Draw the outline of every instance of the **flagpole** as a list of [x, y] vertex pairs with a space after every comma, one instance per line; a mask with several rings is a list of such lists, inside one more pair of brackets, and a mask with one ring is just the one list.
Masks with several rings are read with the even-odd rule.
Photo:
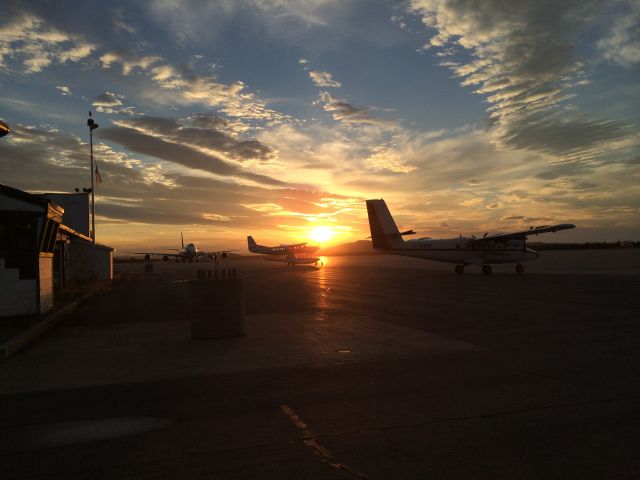
[[90, 153], [91, 195], [91, 210], [92, 230], [91, 232], [92, 244], [95, 245], [96, 238], [95, 227], [95, 215], [94, 176], [94, 165], [93, 148], [92, 133], [94, 129], [98, 128], [99, 125], [93, 121], [91, 117], [91, 113], [89, 110], [89, 119], [87, 120], [87, 124], [89, 128], [90, 134]]

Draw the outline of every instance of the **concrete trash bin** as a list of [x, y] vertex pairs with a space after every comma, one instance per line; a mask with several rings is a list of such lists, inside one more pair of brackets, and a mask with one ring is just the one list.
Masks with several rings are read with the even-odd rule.
[[190, 311], [191, 327], [191, 338], [196, 339], [227, 338], [246, 334], [244, 317], [245, 309], [243, 279], [199, 279], [190, 281], [190, 293], [191, 307]]

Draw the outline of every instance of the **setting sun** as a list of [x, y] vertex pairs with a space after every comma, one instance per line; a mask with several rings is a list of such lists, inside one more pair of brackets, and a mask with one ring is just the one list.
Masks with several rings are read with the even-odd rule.
[[326, 242], [330, 240], [335, 236], [335, 232], [332, 227], [326, 226], [319, 226], [315, 227], [310, 231], [309, 236], [310, 239], [317, 243], [322, 243]]

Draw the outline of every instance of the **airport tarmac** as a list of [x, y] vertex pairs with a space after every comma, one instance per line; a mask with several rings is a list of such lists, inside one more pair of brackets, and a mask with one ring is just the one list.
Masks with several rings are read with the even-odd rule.
[[321, 269], [250, 259], [225, 260], [221, 267], [234, 268], [245, 283], [247, 336], [198, 342], [189, 338], [189, 281], [198, 270], [213, 268], [213, 263], [183, 264], [154, 262], [154, 272], [144, 273], [143, 263], [117, 264], [118, 279], [111, 291], [97, 297], [25, 351], [0, 366], [0, 477], [5, 478], [502, 478], [638, 478], [640, 474], [640, 315], [640, 250], [542, 251], [540, 260], [525, 264], [526, 273], [518, 276], [511, 265], [497, 266], [489, 277], [470, 266], [464, 275], [453, 274], [453, 265], [388, 256], [330, 257]]

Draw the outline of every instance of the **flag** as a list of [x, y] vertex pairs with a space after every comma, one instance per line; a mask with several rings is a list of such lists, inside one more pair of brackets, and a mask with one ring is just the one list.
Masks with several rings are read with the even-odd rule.
[[98, 184], [102, 183], [102, 179], [100, 173], [98, 169], [97, 162], [95, 164], [95, 180], [96, 184]]

